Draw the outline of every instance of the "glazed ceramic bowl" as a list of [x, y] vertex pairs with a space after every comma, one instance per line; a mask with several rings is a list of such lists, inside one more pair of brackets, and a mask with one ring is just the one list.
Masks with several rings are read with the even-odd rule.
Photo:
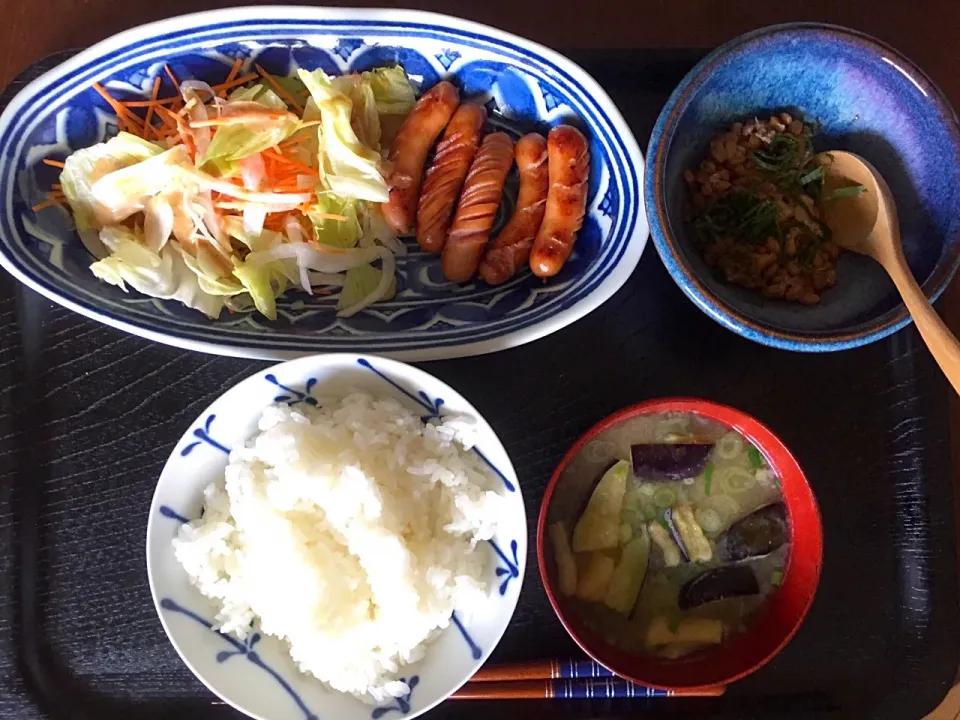
[[670, 274], [691, 300], [722, 325], [754, 341], [797, 351], [841, 350], [875, 341], [904, 327], [910, 319], [886, 273], [871, 259], [848, 252], [840, 256], [837, 287], [824, 292], [819, 306], [764, 300], [756, 293], [726, 283], [702, 260], [680, 215], [687, 196], [683, 172], [700, 165], [712, 137], [736, 121], [784, 110], [821, 124], [817, 150], [844, 149], [863, 156], [878, 169], [890, 185], [897, 204], [905, 252], [911, 268], [928, 297], [935, 300], [953, 276], [960, 260], [960, 129], [956, 115], [941, 92], [915, 65], [890, 47], [857, 32], [833, 26], [802, 23], [765, 28], [736, 39], [708, 55], [685, 78], [670, 97], [656, 124], [648, 150], [645, 195], [654, 243]]
[[[383, 717], [412, 718], [438, 704], [472, 676], [497, 645], [514, 612], [524, 577], [527, 539], [524, 505], [515, 471], [496, 434], [471, 404], [453, 389], [419, 369], [383, 358], [343, 354], [329, 354], [299, 359], [264, 370], [240, 382], [211, 404], [179, 438], [159, 478], [148, 519], [146, 554], [150, 588], [161, 623], [181, 658], [208, 688], [233, 707], [259, 720], [301, 720], [308, 719], [367, 720]], [[364, 390], [378, 397], [391, 397], [427, 418], [463, 414], [476, 418], [477, 444], [474, 450], [490, 469], [491, 478], [507, 501], [495, 535], [483, 548], [489, 555], [489, 605], [467, 619], [454, 614], [449, 626], [429, 645], [424, 659], [402, 669], [412, 693], [375, 708], [347, 695], [331, 690], [296, 668], [286, 645], [276, 638], [255, 633], [245, 642], [210, 629], [217, 610], [212, 602], [199, 593], [175, 558], [172, 542], [183, 523], [200, 516], [206, 486], [222, 480], [230, 449], [255, 435], [262, 408], [272, 403], [316, 404], [317, 398], [342, 395], [347, 387]]]
[[[539, 516], [537, 532], [537, 548], [540, 573], [551, 604], [568, 633], [587, 654], [619, 676], [655, 688], [670, 690], [716, 687], [739, 680], [769, 662], [797, 632], [813, 600], [819, 582], [823, 550], [823, 532], [817, 501], [796, 459], [770, 429], [757, 420], [736, 409], [703, 400], [679, 398], [648, 401], [625, 409], [603, 420], [583, 435], [560, 462], [547, 485]], [[782, 585], [769, 595], [760, 612], [747, 629], [719, 645], [676, 660], [669, 660], [633, 654], [611, 644], [588, 628], [577, 613], [570, 599], [559, 592], [555, 559], [546, 531], [554, 522], [563, 521], [572, 529], [597, 481], [616, 460], [629, 458], [630, 437], [618, 431], [629, 421], [662, 413], [691, 413], [739, 432], [760, 451], [779, 479], [788, 517], [790, 545]]]
[[[598, 307], [630, 277], [648, 238], [642, 195], [643, 158], [628, 126], [604, 90], [584, 71], [551, 49], [492, 28], [447, 16], [405, 10], [274, 6], [225, 9], [165, 20], [124, 32], [84, 51], [26, 86], [0, 116], [0, 266], [53, 301], [94, 319], [147, 338], [192, 350], [247, 357], [283, 359], [319, 352], [364, 352], [413, 361], [487, 353], [528, 342], [566, 326]], [[167, 64], [177, 77], [222, 82], [238, 57], [247, 73], [258, 64], [275, 75], [288, 75], [298, 67], [321, 68], [334, 75], [400, 63], [422, 92], [446, 77], [459, 86], [462, 98], [486, 105], [493, 125], [515, 135], [564, 123], [578, 123], [590, 141], [591, 164], [586, 217], [572, 256], [559, 275], [545, 283], [525, 270], [496, 288], [479, 281], [458, 286], [444, 279], [438, 255], [422, 252], [411, 237], [407, 254], [397, 257], [398, 291], [395, 297], [347, 318], [336, 316], [336, 297], [289, 292], [278, 302], [278, 319], [271, 321], [257, 313], [223, 313], [215, 322], [175, 301], [160, 301], [102, 283], [88, 270], [94, 258], [81, 244], [66, 209], [31, 210], [58, 179], [58, 170], [42, 160], [62, 161], [70, 152], [99, 142], [117, 130], [114, 113], [92, 87], [97, 81], [120, 99], [149, 99], [155, 78], [160, 77], [163, 97], [175, 92], [163, 66]], [[494, 233], [512, 212], [516, 181], [511, 178]]]

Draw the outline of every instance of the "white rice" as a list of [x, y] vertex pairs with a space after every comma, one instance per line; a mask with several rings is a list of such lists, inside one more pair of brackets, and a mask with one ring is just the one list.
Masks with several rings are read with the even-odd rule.
[[488, 545], [477, 543], [492, 537], [505, 500], [475, 454], [467, 451], [472, 444], [470, 418], [428, 425], [396, 401], [354, 393], [321, 407], [274, 405], [263, 411], [256, 438], [231, 453], [224, 481], [206, 488], [203, 518], [183, 526], [174, 544], [176, 556], [202, 594], [217, 601], [216, 626], [244, 640], [257, 620], [260, 632], [285, 640], [298, 667], [332, 687], [374, 704], [410, 692], [397, 678], [402, 665], [420, 660], [431, 640], [448, 625], [454, 609], [468, 617], [488, 601]]

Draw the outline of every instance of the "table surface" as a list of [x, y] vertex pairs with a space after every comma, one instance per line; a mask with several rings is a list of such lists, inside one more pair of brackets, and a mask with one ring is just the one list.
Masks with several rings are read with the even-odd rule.
[[[960, 33], [960, 4], [955, 0], [925, 0], [921, 4], [891, 0], [795, 0], [789, 3], [759, 3], [754, 0], [613, 0], [591, 4], [589, 13], [581, 3], [540, 0], [469, 0], [454, 4], [430, 0], [407, 0], [405, 6], [455, 14], [499, 27], [559, 49], [662, 48], [712, 47], [750, 29], [765, 25], [798, 20], [818, 20], [849, 26], [876, 36], [908, 55], [941, 87], [955, 107], [960, 107], [960, 74], [956, 70], [956, 41]], [[0, 32], [0, 84], [5, 85], [23, 68], [49, 54], [68, 48], [84, 47], [131, 26], [183, 13], [249, 3], [235, 0], [166, 0], [162, 3], [128, 2], [121, 0], [45, 0], [42, 5], [33, 0], [0, 0], [0, 14], [6, 25]], [[948, 325], [960, 335], [960, 279], [948, 288], [944, 305]], [[951, 407], [951, 429], [955, 483], [960, 479], [960, 402], [954, 396]], [[960, 716], [960, 687], [958, 683], [928, 720], [957, 720]], [[350, 5], [375, 7], [394, 4], [382, 1], [367, 2], [354, 0]], [[35, 12], [42, 7], [42, 20]]]

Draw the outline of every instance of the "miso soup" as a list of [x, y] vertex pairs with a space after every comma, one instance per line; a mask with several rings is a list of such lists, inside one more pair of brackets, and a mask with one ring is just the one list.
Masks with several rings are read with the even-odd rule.
[[630, 652], [674, 658], [723, 642], [746, 628], [783, 580], [789, 549], [788, 519], [778, 479], [761, 452], [739, 433], [697, 415], [667, 413], [634, 418], [609, 430], [588, 444], [565, 470], [565, 480], [593, 485], [581, 508], [567, 509], [571, 522], [555, 522], [549, 527], [561, 592], [568, 596], [587, 626], [610, 643]]

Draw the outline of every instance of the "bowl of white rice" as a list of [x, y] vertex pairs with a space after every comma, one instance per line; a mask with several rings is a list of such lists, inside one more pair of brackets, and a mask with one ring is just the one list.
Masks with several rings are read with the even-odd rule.
[[494, 649], [514, 613], [526, 567], [527, 534], [523, 500], [513, 466], [493, 430], [467, 400], [441, 381], [414, 367], [375, 356], [335, 354], [298, 359], [264, 370], [234, 386], [200, 414], [177, 443], [160, 476], [150, 512], [146, 552], [151, 591], [162, 625], [181, 658], [211, 691], [246, 715], [264, 720], [413, 718], [439, 703], [467, 681]]

